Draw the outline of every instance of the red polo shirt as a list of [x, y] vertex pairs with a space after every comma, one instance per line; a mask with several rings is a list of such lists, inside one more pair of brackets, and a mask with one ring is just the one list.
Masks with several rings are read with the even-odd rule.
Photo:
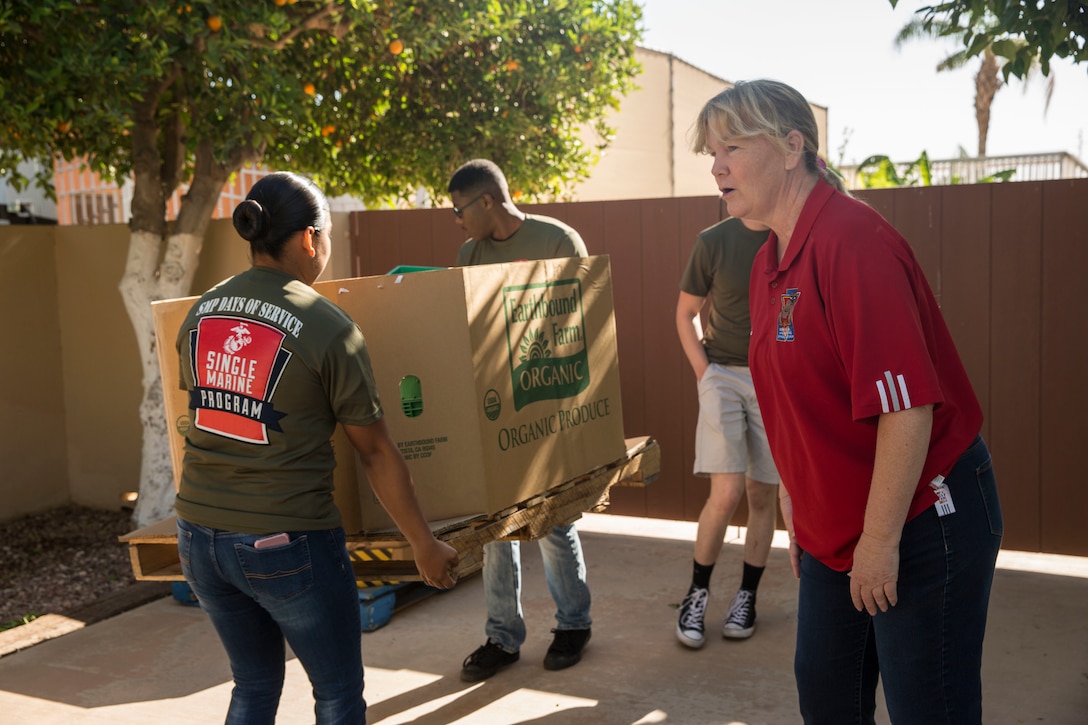
[[933, 294], [906, 240], [874, 210], [820, 182], [808, 196], [782, 263], [777, 263], [777, 237], [773, 232], [754, 260], [750, 289], [751, 321], [750, 368], [774, 459], [793, 501], [793, 519], [799, 545], [833, 570], [850, 570], [854, 548], [862, 530], [874, 466], [878, 415], [934, 403], [933, 432], [924, 468], [908, 513], [908, 521], [937, 500], [928, 483], [938, 474], [946, 474], [979, 433], [982, 420], [981, 410]]

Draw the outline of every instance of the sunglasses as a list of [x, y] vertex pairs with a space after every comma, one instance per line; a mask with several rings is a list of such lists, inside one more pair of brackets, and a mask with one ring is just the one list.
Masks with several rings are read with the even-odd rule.
[[453, 206], [453, 212], [458, 219], [462, 218], [464, 211], [475, 203], [484, 196], [487, 192], [482, 192], [473, 198], [462, 207]]

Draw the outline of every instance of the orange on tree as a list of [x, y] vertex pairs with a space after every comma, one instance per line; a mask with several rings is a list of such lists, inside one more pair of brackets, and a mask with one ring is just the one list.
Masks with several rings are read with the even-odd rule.
[[304, 92], [308, 95], [315, 95], [316, 89], [313, 83], [306, 83], [303, 87]]
[[398, 55], [402, 53], [404, 49], [404, 43], [399, 39], [393, 39], [389, 44], [388, 49], [390, 53], [394, 55]]
[[208, 28], [213, 32], [219, 32], [222, 27], [222, 20], [219, 16], [213, 15], [208, 18], [206, 22]]

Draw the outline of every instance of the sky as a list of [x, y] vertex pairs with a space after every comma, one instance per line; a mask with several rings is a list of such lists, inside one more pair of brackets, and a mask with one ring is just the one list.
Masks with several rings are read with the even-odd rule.
[[[871, 155], [887, 155], [897, 162], [914, 161], [924, 150], [931, 160], [957, 158], [961, 148], [973, 157], [979, 145], [974, 110], [974, 76], [980, 62], [974, 59], [962, 69], [936, 72], [937, 63], [959, 48], [953, 39], [915, 40], [896, 50], [894, 40], [899, 29], [909, 22], [914, 11], [933, 2], [901, 0], [894, 10], [888, 0], [639, 0], [643, 8], [643, 47], [671, 53], [684, 61], [728, 81], [773, 78], [793, 86], [812, 103], [828, 108], [828, 157], [836, 165], [857, 163]], [[1049, 109], [1044, 116], [1046, 78], [1039, 73], [1026, 84], [1014, 78], [997, 93], [992, 108], [986, 155], [996, 156], [1065, 151], [1088, 163], [1088, 64], [1052, 59], [1050, 75], [1056, 79]]]

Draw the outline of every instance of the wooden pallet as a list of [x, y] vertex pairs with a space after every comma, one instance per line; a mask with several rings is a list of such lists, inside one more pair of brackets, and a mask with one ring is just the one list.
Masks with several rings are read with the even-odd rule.
[[[599, 512], [608, 507], [611, 486], [643, 486], [652, 482], [660, 472], [660, 447], [651, 437], [628, 438], [625, 457], [556, 486], [544, 493], [489, 517], [481, 516], [444, 522], [431, 522], [436, 535], [459, 551], [460, 563], [455, 573], [460, 579], [483, 567], [483, 545], [500, 540], [532, 540], [542, 538], [555, 526], [576, 521], [584, 511]], [[348, 535], [347, 545], [359, 587], [380, 586], [420, 581], [409, 544], [397, 530]], [[171, 517], [120, 537], [128, 545], [135, 578], [142, 581], [183, 581], [178, 553], [175, 519]]]

